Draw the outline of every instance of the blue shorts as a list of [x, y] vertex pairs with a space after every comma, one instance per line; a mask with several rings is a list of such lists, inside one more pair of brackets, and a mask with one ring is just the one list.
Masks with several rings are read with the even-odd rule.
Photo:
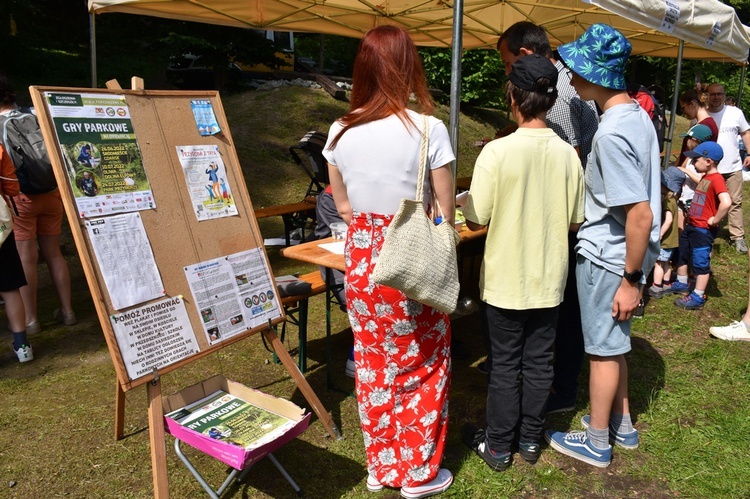
[[686, 224], [685, 228], [679, 236], [679, 258], [678, 265], [683, 265], [692, 264], [694, 274], [699, 275], [709, 274], [711, 270], [711, 255], [712, 247], [717, 231], [716, 229], [707, 229], [695, 227], [690, 224]]
[[673, 256], [675, 252], [675, 248], [666, 249], [662, 248], [661, 248], [659, 254], [657, 258], [657, 262], [668, 262], [672, 261]]
[[585, 352], [591, 355], [606, 357], [619, 355], [629, 352], [631, 348], [630, 336], [631, 320], [621, 322], [612, 317], [612, 307], [615, 295], [622, 282], [622, 276], [613, 273], [579, 255], [577, 259], [576, 272]]

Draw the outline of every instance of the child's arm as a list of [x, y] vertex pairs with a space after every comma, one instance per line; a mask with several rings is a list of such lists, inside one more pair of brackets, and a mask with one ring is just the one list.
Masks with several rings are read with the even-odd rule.
[[719, 201], [719, 206], [715, 215], [709, 218], [707, 222], [709, 226], [713, 227], [717, 227], [722, 219], [726, 216], [731, 205], [731, 200], [730, 196], [727, 192], [723, 192], [718, 195]]
[[682, 166], [677, 167], [690, 178], [694, 183], [698, 184], [704, 176], [698, 173], [697, 172], [687, 168], [688, 165], [692, 158], [686, 158]]
[[670, 211], [666, 211], [664, 214], [664, 220], [661, 227], [660, 232], [660, 239], [664, 237], [665, 233], [671, 228], [673, 217], [672, 213]]

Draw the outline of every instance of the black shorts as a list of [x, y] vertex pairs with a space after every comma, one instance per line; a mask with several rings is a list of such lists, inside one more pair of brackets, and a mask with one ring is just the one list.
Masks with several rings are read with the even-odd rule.
[[21, 287], [27, 284], [22, 265], [16, 246], [14, 234], [12, 231], [0, 248], [0, 267], [3, 271], [0, 271], [0, 292], [12, 291]]

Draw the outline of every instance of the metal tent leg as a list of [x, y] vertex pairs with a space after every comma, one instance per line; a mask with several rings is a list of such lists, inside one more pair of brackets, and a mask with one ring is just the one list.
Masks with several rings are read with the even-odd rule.
[[[234, 480], [238, 483], [242, 483], [253, 466], [252, 464], [243, 470], [233, 469], [218, 489], [214, 490], [206, 481], [181, 450], [181, 440], [175, 439], [174, 447], [177, 455], [186, 467], [212, 499], [218, 499]], [[266, 455], [292, 487], [298, 496], [302, 495], [300, 488], [271, 452]]]

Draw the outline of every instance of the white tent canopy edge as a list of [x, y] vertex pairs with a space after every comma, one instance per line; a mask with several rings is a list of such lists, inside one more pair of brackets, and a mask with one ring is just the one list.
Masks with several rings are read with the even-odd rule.
[[[449, 130], [455, 152], [458, 144], [458, 112], [460, 101], [460, 61], [463, 48], [494, 47], [499, 37], [508, 26], [522, 20], [534, 22], [547, 30], [553, 48], [576, 39], [592, 24], [600, 22], [615, 26], [632, 42], [634, 55], [679, 58], [675, 87], [679, 88], [680, 67], [683, 58], [732, 62], [746, 64], [750, 53], [750, 29], [742, 24], [733, 8], [717, 0], [486, 0], [457, 0], [452, 4], [443, 0], [394, 0], [378, 5], [362, 0], [258, 0], [254, 2], [239, 0], [89, 0], [92, 44], [92, 86], [96, 85], [94, 14], [110, 12], [128, 13], [248, 28], [315, 32], [360, 37], [369, 29], [380, 24], [395, 24], [403, 26], [419, 46], [448, 46], [453, 47]], [[674, 120], [671, 121], [666, 144], [671, 144]], [[671, 108], [674, 117], [677, 105], [676, 91]]]

